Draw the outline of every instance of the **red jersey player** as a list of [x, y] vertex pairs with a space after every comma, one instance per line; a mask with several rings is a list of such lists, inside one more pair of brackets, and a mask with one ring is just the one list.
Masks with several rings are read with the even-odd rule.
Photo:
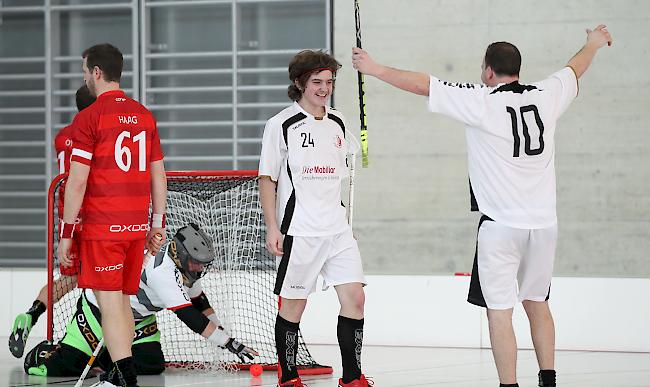
[[[31, 308], [26, 312], [16, 316], [9, 339], [9, 348], [11, 353], [18, 358], [22, 357], [28, 336], [32, 328], [36, 323], [41, 314], [45, 312], [47, 305], [47, 287], [45, 284], [41, 289]], [[79, 267], [78, 252], [78, 244], [74, 240], [71, 249], [72, 266], [59, 266], [62, 277], [56, 280], [53, 286], [53, 304], [70, 291], [76, 287]], [[69, 125], [60, 130], [54, 141], [60, 174], [66, 173], [69, 169], [73, 142], [72, 137], [72, 126]], [[85, 85], [76, 90], [76, 104], [79, 112], [95, 102], [95, 98]], [[59, 216], [63, 216], [63, 205], [64, 185], [62, 185], [59, 194], [58, 210]]]
[[[55, 147], [60, 174], [67, 173], [70, 169], [70, 163], [73, 147], [74, 127], [70, 124], [59, 131], [54, 140]], [[71, 251], [72, 265], [68, 266], [60, 265], [60, 271], [62, 275], [71, 276], [75, 276], [79, 273], [78, 245], [76, 242], [80, 236], [78, 232], [76, 237], [72, 244]], [[79, 111], [81, 111], [92, 104], [97, 99], [90, 92], [86, 85], [77, 90], [76, 95], [77, 106]], [[61, 219], [63, 216], [63, 209], [65, 190], [65, 183], [61, 186], [58, 198], [58, 214]]]
[[[82, 68], [86, 85], [97, 100], [93, 105], [76, 116], [73, 125], [75, 133], [70, 172], [66, 188], [63, 220], [61, 224], [61, 239], [57, 252], [60, 262], [64, 265], [70, 265], [70, 248], [76, 220], [83, 203], [83, 230], [80, 248], [82, 263], [78, 281], [79, 287], [92, 289], [99, 303], [106, 346], [114, 363], [112, 370], [103, 377], [103, 385], [137, 386], [137, 379], [131, 353], [134, 324], [128, 295], [137, 294], [142, 264], [145, 238], [151, 250], [158, 250], [164, 241], [164, 216], [166, 201], [166, 183], [162, 151], [154, 117], [144, 106], [126, 96], [119, 86], [123, 62], [121, 51], [109, 44], [99, 44], [84, 51]], [[150, 199], [153, 211], [151, 226], [148, 218]], [[163, 235], [162, 241], [151, 237], [156, 234]]]

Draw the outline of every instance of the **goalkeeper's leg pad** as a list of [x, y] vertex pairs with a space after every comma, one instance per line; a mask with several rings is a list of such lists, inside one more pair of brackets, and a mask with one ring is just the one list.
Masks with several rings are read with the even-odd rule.
[[44, 340], [29, 351], [24, 360], [24, 369], [26, 373], [32, 375], [47, 376], [47, 369], [45, 363], [48, 358], [49, 358], [56, 348], [57, 347], [48, 341]]

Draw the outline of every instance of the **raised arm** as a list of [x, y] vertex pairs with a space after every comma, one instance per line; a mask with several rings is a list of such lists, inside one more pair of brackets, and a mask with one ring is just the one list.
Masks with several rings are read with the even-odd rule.
[[593, 30], [587, 29], [587, 40], [584, 46], [580, 50], [580, 51], [571, 58], [567, 65], [574, 70], [577, 78], [580, 78], [586, 71], [589, 67], [597, 51], [605, 45], [611, 46], [613, 41], [611, 36], [607, 30], [606, 26], [601, 24]]
[[424, 96], [429, 96], [429, 85], [430, 77], [426, 74], [397, 69], [381, 65], [373, 60], [366, 51], [355, 46], [352, 50], [352, 62], [354, 68], [364, 74], [373, 76], [393, 86], [412, 93]]

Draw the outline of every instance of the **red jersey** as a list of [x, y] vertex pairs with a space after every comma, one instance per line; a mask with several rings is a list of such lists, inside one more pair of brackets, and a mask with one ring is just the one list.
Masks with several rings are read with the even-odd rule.
[[[59, 169], [58, 173], [61, 174], [68, 172], [70, 168], [70, 159], [73, 147], [72, 148], [73, 143], [72, 134], [73, 129], [70, 124], [59, 131], [55, 138], [54, 142], [57, 160], [57, 162]], [[65, 182], [60, 186], [58, 198], [58, 214], [61, 219], [63, 216], [63, 207], [65, 187]]]
[[164, 159], [154, 117], [143, 105], [127, 97], [121, 89], [102, 93], [93, 104], [76, 115], [72, 125], [74, 129], [74, 146], [71, 160], [90, 166], [87, 185], [82, 208], [83, 229], [82, 240], [123, 240], [144, 239], [149, 228], [149, 212], [151, 188], [150, 163]]
[[68, 172], [70, 168], [70, 158], [73, 147], [73, 137], [72, 133], [73, 129], [71, 125], [68, 125], [60, 130], [56, 136], [54, 142], [57, 158], [59, 169], [59, 174], [62, 174]]

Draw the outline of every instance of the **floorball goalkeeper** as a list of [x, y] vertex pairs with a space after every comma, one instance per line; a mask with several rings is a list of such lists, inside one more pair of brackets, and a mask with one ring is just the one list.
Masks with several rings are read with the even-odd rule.
[[[164, 358], [160, 343], [160, 332], [157, 327], [155, 312], [165, 309], [173, 311], [184, 324], [216, 345], [235, 354], [245, 363], [245, 358], [252, 360], [258, 353], [230, 336], [222, 326], [201, 287], [200, 278], [205, 267], [215, 259], [212, 241], [196, 224], [190, 224], [178, 230], [173, 239], [162, 247], [156, 256], [145, 262], [138, 293], [130, 298], [136, 326], [132, 347], [133, 357], [137, 373], [141, 375], [160, 374], [164, 369]], [[81, 374], [96, 346], [102, 338], [101, 317], [93, 291], [84, 291], [78, 300], [76, 313], [67, 326], [64, 338], [57, 345], [44, 340], [25, 356], [24, 369], [28, 374], [46, 376], [77, 376]], [[107, 351], [101, 351], [94, 365], [106, 370], [111, 369], [111, 361]], [[111, 383], [117, 383], [116, 376], [106, 372], [101, 378]]]

